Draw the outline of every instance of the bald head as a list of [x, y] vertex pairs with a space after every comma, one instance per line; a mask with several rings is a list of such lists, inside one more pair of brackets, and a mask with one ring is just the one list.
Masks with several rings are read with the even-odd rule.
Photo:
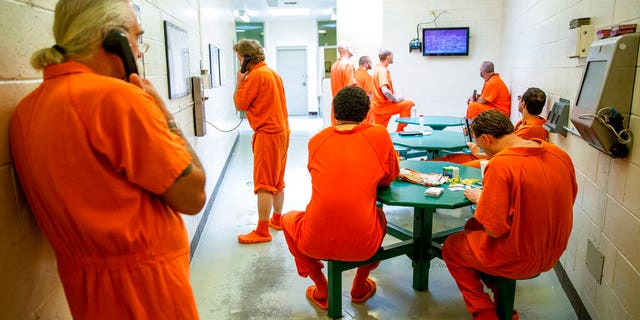
[[340, 57], [345, 57], [350, 58], [353, 54], [353, 48], [349, 42], [345, 41], [342, 41], [338, 43], [337, 48]]

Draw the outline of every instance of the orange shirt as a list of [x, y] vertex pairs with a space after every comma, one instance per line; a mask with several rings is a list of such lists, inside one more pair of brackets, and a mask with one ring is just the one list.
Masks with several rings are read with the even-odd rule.
[[255, 132], [276, 133], [288, 130], [288, 114], [286, 106], [286, 99], [282, 80], [278, 74], [267, 66], [265, 62], [261, 61], [252, 68], [245, 80], [241, 82], [234, 96], [234, 101], [238, 110], [246, 111], [248, 120], [250, 125]]
[[504, 114], [508, 116], [510, 115], [511, 105], [511, 101], [510, 94], [506, 85], [500, 77], [501, 76], [497, 73], [485, 81], [481, 93], [482, 98], [488, 101], [487, 104], [499, 110]]
[[331, 68], [331, 81], [332, 95], [333, 97], [343, 88], [347, 86], [356, 84], [355, 76], [355, 67], [348, 59], [344, 59], [340, 58], [334, 63]]
[[373, 77], [373, 82], [374, 88], [373, 93], [372, 106], [375, 110], [378, 106], [382, 106], [394, 103], [393, 101], [388, 99], [382, 92], [382, 88], [385, 84], [393, 95], [394, 93], [393, 85], [389, 70], [382, 64], [378, 64], [374, 70]]
[[373, 91], [373, 79], [371, 75], [367, 72], [367, 70], [360, 68], [358, 68], [355, 72], [356, 85], [364, 90], [368, 95], [372, 95]]
[[493, 238], [483, 231], [474, 231], [466, 233], [471, 249], [476, 257], [486, 263], [487, 267], [503, 266], [501, 275], [508, 277], [510, 272], [514, 278], [533, 275], [551, 268], [557, 261], [566, 247], [572, 227], [573, 215], [573, 205], [577, 192], [577, 186], [573, 164], [569, 156], [557, 146], [538, 139], [533, 139], [542, 146], [537, 148], [515, 147], [505, 149], [494, 156], [487, 166], [483, 180], [483, 191], [475, 212], [475, 217], [485, 228], [499, 238]]
[[527, 121], [521, 120], [516, 123], [515, 128], [515, 134], [524, 139], [529, 140], [535, 138], [547, 141], [549, 133], [543, 126], [545, 122], [546, 124], [546, 119], [539, 116], [535, 119], [532, 119]]
[[13, 114], [10, 125], [10, 139], [14, 164], [31, 209], [40, 227], [49, 240], [57, 257], [58, 270], [73, 318], [82, 319], [103, 318], [116, 319], [163, 319], [170, 318], [193, 319], [198, 317], [188, 275], [189, 246], [187, 233], [181, 216], [166, 205], [159, 195], [165, 192], [192, 161], [182, 139], [170, 132], [164, 115], [156, 105], [153, 98], [134, 85], [118, 79], [99, 75], [86, 66], [77, 62], [68, 62], [45, 67], [43, 83], [19, 103]]
[[385, 232], [381, 227], [381, 222], [377, 212], [376, 203], [377, 186], [388, 186], [399, 173], [399, 167], [393, 145], [388, 133], [384, 127], [367, 123], [363, 123], [348, 131], [339, 131], [333, 127], [327, 127], [309, 140], [309, 156], [308, 167], [312, 180], [312, 197], [307, 207], [302, 229], [296, 236], [299, 250], [308, 256], [321, 259], [326, 258], [349, 261], [360, 261], [370, 257], [378, 250]]

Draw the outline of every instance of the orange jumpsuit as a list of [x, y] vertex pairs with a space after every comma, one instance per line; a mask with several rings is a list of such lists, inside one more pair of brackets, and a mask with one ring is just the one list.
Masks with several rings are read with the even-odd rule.
[[[529, 140], [536, 138], [547, 141], [548, 139], [548, 131], [543, 126], [544, 122], [545, 124], [547, 120], [539, 116], [535, 119], [527, 121], [521, 120], [516, 123], [514, 134], [524, 139]], [[438, 161], [445, 161], [457, 163], [473, 167], [480, 168], [480, 160], [471, 154], [453, 154], [435, 159]]]
[[284, 189], [284, 175], [286, 166], [290, 132], [288, 124], [288, 113], [286, 107], [286, 99], [282, 80], [276, 72], [266, 66], [266, 62], [262, 61], [253, 67], [234, 95], [234, 99], [237, 109], [245, 111], [250, 125], [254, 131], [252, 139], [252, 148], [254, 155], [254, 193], [263, 190], [276, 193]]
[[[483, 191], [475, 212], [475, 217], [468, 221], [464, 231], [452, 235], [445, 241], [442, 252], [444, 261], [457, 284], [465, 301], [468, 311], [473, 314], [483, 310], [495, 308], [492, 302], [484, 291], [480, 278], [480, 272], [514, 279], [528, 278], [550, 269], [555, 265], [566, 248], [572, 227], [573, 215], [573, 205], [577, 192], [577, 188], [574, 167], [569, 156], [557, 146], [538, 139], [533, 139], [542, 146], [536, 148], [514, 147], [505, 149], [494, 156], [487, 166], [484, 176]], [[498, 237], [493, 239], [484, 229]]]
[[497, 73], [484, 82], [484, 84], [480, 96], [489, 102], [485, 104], [477, 102], [469, 102], [465, 118], [473, 119], [480, 113], [483, 111], [495, 108], [509, 117], [511, 108], [511, 101], [510, 94], [506, 85]]
[[134, 85], [115, 78], [99, 75], [86, 66], [77, 62], [68, 62], [45, 67], [43, 84], [22, 100], [16, 108], [10, 123], [10, 139], [14, 164], [31, 209], [40, 227], [49, 240], [57, 258], [58, 271], [73, 319], [197, 319], [198, 315], [189, 279], [189, 249], [188, 236], [181, 216], [166, 205], [160, 196], [168, 189], [192, 161], [182, 139], [170, 132], [164, 115], [155, 105], [153, 98]]
[[[340, 58], [332, 65], [331, 70], [331, 81], [332, 97], [335, 97], [338, 92], [344, 87], [356, 84], [355, 73], [355, 67], [348, 59], [344, 59]], [[331, 109], [331, 117], [332, 125], [336, 125], [336, 121], [334, 115], [333, 106]]]
[[[355, 72], [356, 85], [364, 90], [369, 97], [372, 97], [373, 89], [373, 79], [371, 75], [365, 69], [359, 68]], [[373, 113], [371, 109], [370, 109], [366, 118], [367, 122], [373, 123]]]
[[[373, 79], [374, 88], [372, 106], [374, 123], [379, 124], [386, 128], [392, 115], [398, 114], [402, 117], [411, 117], [411, 109], [415, 104], [412, 100], [405, 99], [399, 102], [394, 102], [385, 96], [382, 91], [382, 88], [385, 84], [391, 92], [395, 94], [389, 70], [383, 64], [378, 64], [374, 70]], [[398, 123], [396, 131], [402, 131], [408, 125], [405, 123]]]
[[[376, 205], [377, 186], [388, 186], [399, 173], [399, 168], [392, 142], [385, 128], [368, 123], [362, 123], [348, 131], [339, 131], [332, 127], [326, 128], [310, 139], [308, 147], [309, 153], [308, 167], [312, 180], [312, 197], [305, 211], [291, 211], [283, 216], [283, 228], [286, 241], [295, 259], [298, 272], [302, 277], [306, 277], [313, 271], [323, 269], [323, 263], [318, 259], [332, 259], [346, 261], [363, 261], [374, 255], [379, 248], [386, 232], [386, 220], [382, 211]], [[365, 267], [374, 269], [377, 263]]]

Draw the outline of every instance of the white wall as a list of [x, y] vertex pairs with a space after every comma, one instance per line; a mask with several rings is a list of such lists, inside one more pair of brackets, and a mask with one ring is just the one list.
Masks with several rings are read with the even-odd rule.
[[[368, 1], [364, 0], [338, 0], [338, 40], [344, 39], [353, 43], [357, 50], [367, 50], [375, 65], [379, 62], [377, 51], [384, 46], [394, 52], [394, 63], [389, 67], [396, 92], [415, 102], [419, 114], [463, 115], [466, 109], [466, 100], [474, 89], [481, 89], [483, 81], [478, 75], [481, 61], [490, 60], [495, 63], [497, 73], [502, 71], [502, 0], [485, 1], [403, 0]], [[423, 57], [420, 51], [409, 52], [409, 41], [416, 36], [416, 25], [434, 20], [431, 11], [441, 12], [445, 10], [449, 13], [442, 14], [436, 22], [438, 27], [450, 27], [469, 26], [471, 35], [469, 56], [445, 57]], [[435, 27], [435, 24], [426, 24], [421, 27]]]
[[[636, 290], [640, 285], [640, 200], [637, 193], [640, 188], [640, 142], [635, 138], [628, 159], [613, 159], [590, 146], [578, 137], [570, 135], [565, 138], [553, 133], [550, 139], [569, 153], [576, 167], [579, 192], [574, 208], [574, 225], [568, 249], [560, 261], [593, 319], [640, 319], [640, 306]], [[508, 85], [519, 93], [531, 86], [539, 87], [552, 96], [574, 100], [581, 80], [585, 59], [567, 58], [567, 41], [570, 19], [590, 16], [596, 30], [618, 24], [634, 23], [640, 25], [640, 2], [636, 0], [573, 0], [567, 1], [545, 0], [532, 1], [522, 0], [505, 1], [505, 22], [503, 55], [511, 80]], [[586, 251], [588, 240], [604, 255], [603, 282], [598, 283], [586, 268]], [[640, 136], [640, 70], [636, 67], [636, 79], [630, 126], [636, 137]]]
[[266, 64], [276, 71], [278, 70], [276, 55], [277, 48], [282, 47], [302, 47], [306, 48], [308, 57], [307, 60], [307, 90], [308, 111], [313, 112], [318, 112], [318, 62], [318, 44], [317, 21], [310, 19], [303, 19], [301, 20], [267, 21], [264, 26], [266, 59]]

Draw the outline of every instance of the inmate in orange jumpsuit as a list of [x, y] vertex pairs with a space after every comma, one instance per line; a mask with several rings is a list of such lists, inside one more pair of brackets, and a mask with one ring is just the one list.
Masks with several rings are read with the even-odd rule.
[[[344, 87], [356, 84], [355, 73], [355, 67], [348, 59], [344, 59], [340, 58], [332, 65], [331, 70], [331, 81], [332, 97], [335, 97], [338, 92]], [[334, 115], [333, 106], [331, 109], [331, 117], [332, 125], [336, 125], [336, 121]]]
[[189, 246], [187, 233], [180, 214], [168, 207], [160, 197], [174, 182], [192, 161], [182, 139], [169, 131], [166, 119], [151, 97], [136, 86], [118, 79], [97, 74], [86, 66], [76, 62], [67, 62], [46, 67], [42, 84], [18, 104], [11, 120], [10, 137], [13, 157], [19, 178], [32, 211], [40, 227], [49, 240], [57, 257], [58, 270], [72, 316], [76, 319], [197, 319], [198, 315], [189, 279]]
[[[368, 123], [362, 123], [351, 130], [341, 132], [334, 127], [326, 128], [310, 139], [308, 147], [309, 153], [308, 167], [312, 180], [312, 196], [305, 212], [291, 211], [283, 216], [283, 230], [290, 250], [294, 257], [299, 275], [306, 278], [311, 272], [321, 270], [323, 263], [318, 259], [331, 259], [347, 261], [361, 261], [370, 258], [379, 248], [386, 231], [386, 220], [383, 213], [376, 205], [377, 186], [388, 186], [399, 173], [399, 168], [392, 142], [385, 128]], [[366, 267], [373, 269], [379, 264], [375, 263]]]
[[[483, 290], [483, 285], [480, 279], [480, 272], [515, 279], [529, 278], [552, 268], [566, 248], [572, 226], [573, 206], [577, 191], [574, 167], [569, 156], [557, 146], [538, 139], [533, 139], [541, 146], [532, 148], [522, 147], [513, 147], [505, 149], [494, 156], [487, 166], [483, 180], [483, 190], [475, 212], [475, 217], [468, 221], [464, 231], [452, 235], [444, 242], [442, 255], [464, 298], [468, 311], [472, 314], [495, 308], [490, 298]], [[483, 227], [497, 237], [490, 237]]]
[[509, 117], [511, 108], [511, 101], [510, 94], [506, 85], [497, 73], [485, 81], [480, 95], [483, 99], [487, 100], [487, 104], [471, 101], [468, 105], [466, 114], [466, 118], [474, 119], [480, 112], [495, 108]]
[[284, 189], [284, 176], [287, 158], [290, 131], [288, 125], [288, 113], [286, 107], [286, 99], [282, 80], [276, 72], [267, 67], [266, 62], [262, 61], [255, 65], [238, 88], [234, 97], [237, 109], [246, 111], [248, 121], [254, 132], [252, 139], [252, 147], [254, 155], [254, 193], [263, 190], [276, 193]]
[[[356, 85], [364, 90], [366, 94], [370, 97], [372, 97], [373, 91], [373, 79], [371, 75], [365, 69], [357, 68], [355, 72]], [[371, 109], [370, 109], [367, 116], [366, 121], [373, 123], [373, 113]]]
[[[386, 85], [393, 95], [395, 94], [389, 70], [383, 64], [378, 64], [374, 70], [373, 79], [374, 88], [372, 106], [374, 123], [379, 124], [386, 128], [392, 115], [397, 114], [401, 117], [411, 117], [411, 109], [415, 104], [412, 100], [405, 99], [399, 102], [394, 102], [385, 96], [382, 91], [382, 87]], [[408, 125], [405, 123], [398, 123], [396, 131], [402, 131]]]

